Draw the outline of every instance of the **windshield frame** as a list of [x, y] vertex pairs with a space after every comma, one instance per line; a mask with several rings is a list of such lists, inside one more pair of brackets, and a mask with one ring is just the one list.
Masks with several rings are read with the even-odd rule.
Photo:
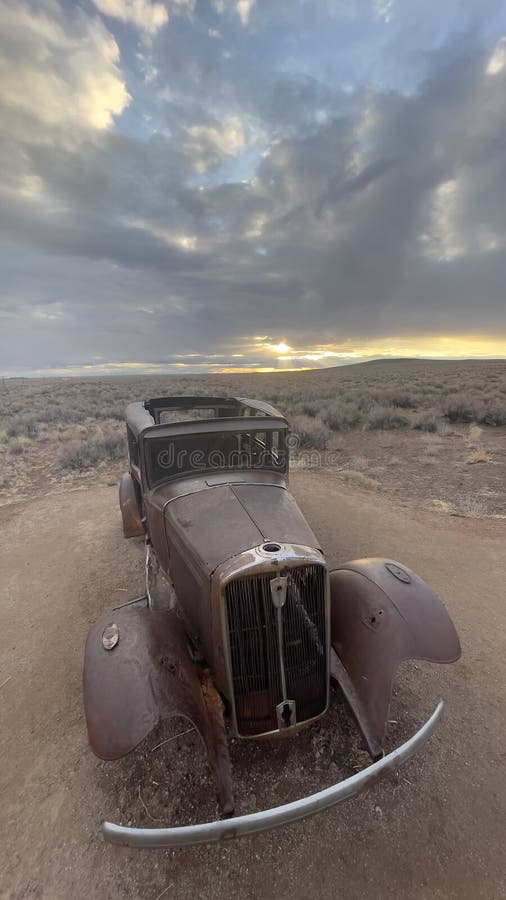
[[[142, 437], [142, 465], [146, 486], [151, 489], [170, 481], [219, 473], [239, 471], [266, 472], [284, 476], [288, 475], [288, 449], [286, 439], [289, 432], [288, 423], [283, 418], [258, 416], [225, 419], [221, 418], [205, 420], [191, 420], [184, 423], [173, 423], [154, 426], [145, 430]], [[171, 441], [175, 441], [179, 438], [189, 440], [192, 434], [200, 437], [208, 435], [210, 439], [221, 434], [252, 435], [259, 434], [267, 436], [269, 432], [278, 434], [278, 452], [280, 456], [280, 465], [264, 464], [248, 464], [243, 462], [230, 465], [207, 465], [198, 460], [186, 468], [170, 471], [170, 464], [165, 478], [156, 477], [153, 463], [151, 441], [163, 439], [167, 441], [167, 451]], [[198, 447], [193, 451], [186, 449], [177, 452], [189, 453], [194, 452], [198, 455], [202, 450]]]

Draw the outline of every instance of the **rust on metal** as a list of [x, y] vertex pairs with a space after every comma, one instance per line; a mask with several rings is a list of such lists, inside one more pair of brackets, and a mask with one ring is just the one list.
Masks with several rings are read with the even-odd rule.
[[208, 749], [212, 769], [219, 774], [217, 779], [219, 787], [219, 801], [222, 814], [226, 817], [232, 816], [234, 811], [234, 801], [231, 763], [228, 748], [224, 717], [224, 705], [208, 671], [202, 671], [200, 677], [203, 696], [213, 740]]
[[144, 535], [144, 529], [142, 523], [135, 491], [134, 479], [130, 473], [126, 473], [121, 477], [119, 491], [119, 500], [123, 524], [123, 531], [126, 538]]
[[230, 768], [223, 732], [220, 728], [216, 699], [212, 705], [208, 687], [205, 700], [197, 668], [189, 655], [188, 642], [181, 621], [175, 612], [168, 610], [153, 610], [131, 606], [116, 611], [116, 624], [121, 634], [121, 639], [113, 652], [107, 652], [102, 645], [102, 634], [110, 621], [102, 618], [89, 632], [85, 653], [84, 684], [85, 711], [91, 747], [99, 757], [109, 760], [118, 759], [132, 751], [161, 720], [181, 715], [193, 724], [203, 740], [217, 783], [219, 800], [227, 814], [233, 807]]

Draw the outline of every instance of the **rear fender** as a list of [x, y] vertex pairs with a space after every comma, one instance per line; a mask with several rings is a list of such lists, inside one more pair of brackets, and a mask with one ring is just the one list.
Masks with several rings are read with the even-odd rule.
[[[108, 760], [117, 759], [131, 752], [161, 720], [180, 715], [192, 723], [202, 738], [218, 785], [218, 797], [223, 812], [229, 816], [233, 810], [231, 769], [223, 722], [221, 700], [207, 677], [199, 678], [199, 669], [191, 658], [184, 627], [174, 610], [152, 610], [146, 607], [130, 606], [109, 613], [91, 628], [86, 643], [84, 669], [84, 704], [90, 745], [97, 756]], [[114, 649], [105, 649], [102, 640], [105, 628], [113, 624], [118, 628], [119, 639]]]
[[461, 653], [459, 639], [451, 619], [439, 598], [413, 571], [392, 560], [373, 558], [349, 562], [330, 573], [331, 609], [331, 643], [337, 657], [332, 672], [351, 706], [373, 759], [380, 757], [390, 702], [393, 677], [400, 662], [411, 657], [445, 664], [456, 661]]

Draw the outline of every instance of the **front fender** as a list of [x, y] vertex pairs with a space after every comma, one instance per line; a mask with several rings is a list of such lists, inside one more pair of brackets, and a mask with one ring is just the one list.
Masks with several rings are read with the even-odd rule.
[[392, 560], [373, 558], [349, 562], [330, 573], [331, 609], [331, 642], [337, 658], [332, 672], [351, 706], [373, 759], [380, 757], [390, 702], [393, 678], [400, 661], [413, 658], [448, 664], [458, 659], [461, 652], [459, 639], [451, 619], [439, 598], [413, 571]]
[[[197, 667], [191, 657], [184, 628], [175, 611], [152, 609], [135, 605], [114, 610], [96, 623], [90, 630], [86, 643], [84, 669], [84, 703], [90, 745], [97, 756], [108, 760], [120, 758], [134, 749], [161, 720], [174, 716], [183, 716], [193, 724], [203, 740], [218, 786], [218, 796], [223, 813], [230, 814], [233, 810], [231, 768], [223, 723], [221, 701], [209, 680]], [[112, 624], [118, 628], [119, 640], [112, 650], [105, 649], [102, 640], [104, 629]]]

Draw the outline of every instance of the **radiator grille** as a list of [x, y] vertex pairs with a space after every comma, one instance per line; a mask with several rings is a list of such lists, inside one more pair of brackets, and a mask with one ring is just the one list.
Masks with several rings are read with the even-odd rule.
[[[254, 735], [277, 729], [276, 706], [283, 700], [281, 684], [276, 616], [271, 596], [270, 582], [275, 572], [265, 575], [251, 575], [229, 582], [226, 588], [226, 598], [232, 671], [238, 729], [241, 735]], [[288, 569], [287, 600], [282, 610], [283, 626], [283, 653], [288, 699], [296, 701], [297, 722], [309, 719], [323, 712], [326, 704], [327, 686], [325, 625], [325, 569], [318, 565], [307, 565]]]

